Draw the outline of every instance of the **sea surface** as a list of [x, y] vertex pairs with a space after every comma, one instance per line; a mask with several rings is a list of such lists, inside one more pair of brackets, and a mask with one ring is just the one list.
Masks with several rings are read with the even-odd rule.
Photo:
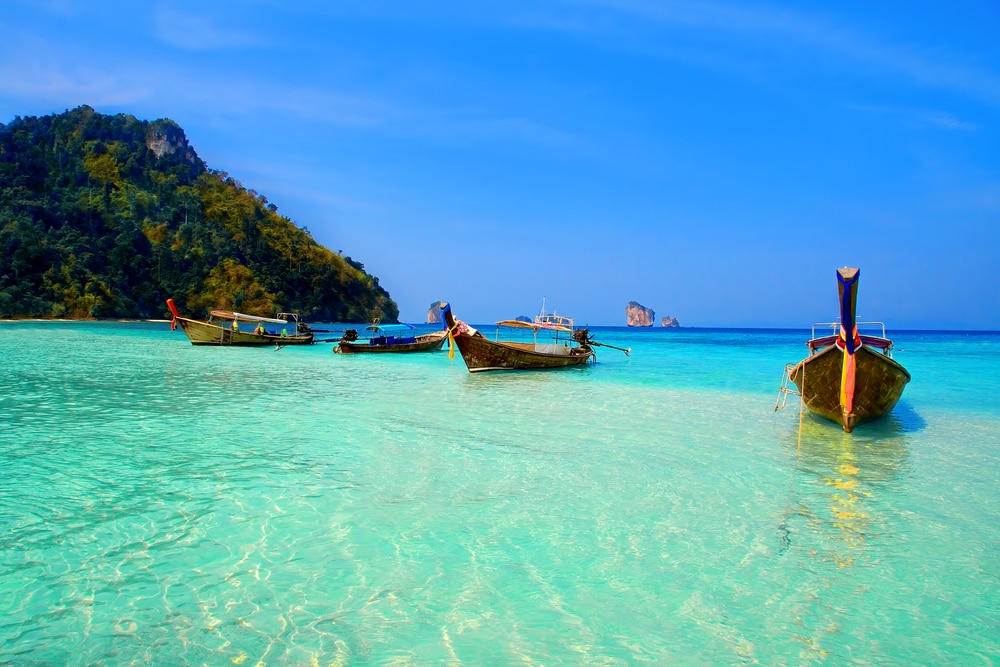
[[1000, 333], [892, 332], [896, 357], [914, 377], [893, 413], [850, 434], [801, 410], [794, 396], [783, 410], [774, 409], [784, 365], [803, 357], [809, 331], [591, 328], [594, 338], [632, 353], [599, 347], [596, 365], [548, 372], [469, 374], [457, 351], [409, 355], [335, 355], [330, 343], [280, 349], [195, 348], [167, 323], [0, 322], [0, 665], [997, 665], [1000, 654]]

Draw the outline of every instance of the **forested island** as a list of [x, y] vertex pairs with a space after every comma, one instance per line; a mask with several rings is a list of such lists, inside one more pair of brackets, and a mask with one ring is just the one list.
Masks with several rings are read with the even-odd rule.
[[167, 318], [166, 298], [172, 297], [183, 313], [198, 317], [214, 307], [267, 316], [279, 311], [295, 311], [310, 321], [398, 321], [398, 306], [361, 263], [319, 245], [308, 232], [277, 212], [277, 207], [224, 172], [209, 169], [188, 142], [182, 128], [170, 120], [141, 121], [130, 115], [102, 115], [86, 105], [64, 113], [41, 117], [18, 117], [0, 128], [0, 318]]

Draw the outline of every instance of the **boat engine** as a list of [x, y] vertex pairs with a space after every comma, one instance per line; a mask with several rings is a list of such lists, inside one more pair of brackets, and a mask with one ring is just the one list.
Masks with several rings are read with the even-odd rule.
[[577, 342], [582, 350], [590, 350], [592, 341], [589, 335], [589, 329], [576, 329], [573, 333], [573, 337]]

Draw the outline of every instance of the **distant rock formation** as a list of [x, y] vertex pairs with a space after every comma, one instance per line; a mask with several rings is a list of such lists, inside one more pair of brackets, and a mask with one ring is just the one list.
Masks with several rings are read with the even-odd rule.
[[651, 309], [645, 307], [634, 301], [630, 301], [626, 306], [627, 327], [652, 327], [655, 317], [655, 312]]
[[516, 321], [523, 322], [532, 322], [531, 318], [528, 317], [523, 315], [519, 315], [521, 316], [517, 316]]
[[436, 301], [431, 303], [427, 313], [426, 324], [441, 324], [441, 307], [445, 303], [441, 301]]
[[664, 316], [661, 320], [661, 327], [680, 327], [679, 321], [675, 317], [671, 316]]

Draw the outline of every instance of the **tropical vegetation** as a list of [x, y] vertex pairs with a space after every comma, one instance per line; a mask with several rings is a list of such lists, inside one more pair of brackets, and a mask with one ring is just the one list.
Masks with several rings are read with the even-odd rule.
[[18, 117], [0, 128], [0, 318], [168, 318], [165, 300], [172, 296], [182, 313], [199, 316], [216, 307], [260, 315], [294, 311], [312, 321], [397, 321], [398, 306], [361, 263], [319, 245], [308, 232], [277, 212], [277, 207], [224, 172], [209, 169], [188, 142], [183, 130], [171, 120], [141, 121], [130, 115], [102, 115], [86, 105], [64, 113], [40, 117]]

